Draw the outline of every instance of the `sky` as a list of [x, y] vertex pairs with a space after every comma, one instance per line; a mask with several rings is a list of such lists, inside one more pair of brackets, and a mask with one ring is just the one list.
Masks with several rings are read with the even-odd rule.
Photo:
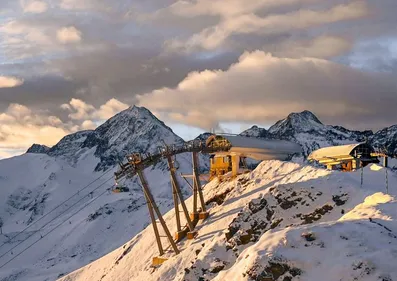
[[179, 0], [0, 0], [0, 158], [9, 157], [25, 151], [33, 142], [52, 146], [65, 135], [80, 130], [94, 128], [116, 113], [132, 105], [145, 106], [187, 140], [204, 131], [215, 130], [236, 133], [254, 124], [266, 127], [292, 113], [310, 109], [325, 123], [341, 125], [353, 129], [368, 129], [377, 130], [397, 123], [397, 16], [397, 0]]

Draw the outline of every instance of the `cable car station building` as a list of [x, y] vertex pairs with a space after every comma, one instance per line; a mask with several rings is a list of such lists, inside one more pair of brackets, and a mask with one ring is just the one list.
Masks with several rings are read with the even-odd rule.
[[266, 140], [262, 139], [245, 137], [237, 135], [211, 135], [206, 141], [206, 147], [231, 147], [228, 151], [214, 153], [210, 155], [210, 180], [216, 177], [221, 178], [225, 175], [231, 172], [231, 177], [237, 176], [240, 170], [240, 167], [246, 168], [245, 159], [248, 158], [260, 161], [267, 160], [287, 160], [291, 155], [298, 154], [302, 152], [300, 145], [289, 141], [279, 140]]
[[353, 144], [337, 146], [327, 147], [322, 148], [312, 152], [307, 159], [310, 161], [316, 161], [321, 164], [325, 165], [329, 170], [334, 170], [338, 169], [347, 172], [356, 170], [367, 165], [371, 163], [380, 163], [376, 155], [375, 151], [373, 147], [366, 143], [359, 143], [357, 144]]

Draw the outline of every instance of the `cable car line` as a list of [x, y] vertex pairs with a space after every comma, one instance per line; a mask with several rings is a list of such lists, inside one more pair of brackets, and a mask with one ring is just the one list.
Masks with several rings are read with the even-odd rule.
[[109, 173], [112, 169], [110, 169], [104, 173], [99, 177], [92, 181], [88, 184], [82, 188], [80, 189], [68, 198], [59, 204], [51, 210], [28, 226], [23, 229], [23, 230], [19, 232], [15, 235], [10, 238], [2, 244], [0, 245], [0, 249], [6, 244], [10, 242], [15, 238], [19, 236], [20, 234], [24, 232], [31, 227], [54, 211], [67, 202], [75, 196], [87, 188], [95, 182], [101, 178], [105, 175]]
[[[93, 192], [97, 190], [113, 178], [113, 176], [98, 186], [88, 194], [84, 196], [77, 201], [55, 217], [35, 231], [26, 238], [20, 242], [16, 245], [11, 248], [0, 256], [0, 259], [17, 247], [23, 243], [38, 232], [39, 232], [46, 226], [64, 214], [80, 202], [85, 198], [91, 194], [93, 194]], [[108, 189], [105, 190], [105, 191], [106, 192]]]
[[20, 252], [5, 263], [0, 266], [0, 270], [2, 268], [9, 263], [26, 251], [36, 244], [37, 243], [43, 238], [50, 234], [51, 233], [56, 229], [75, 215], [91, 204], [96, 200], [107, 192], [107, 189], [104, 191], [96, 197], [91, 200], [91, 201], [87, 203], [77, 211], [70, 216], [65, 220], [60, 223], [51, 230], [50, 231], [43, 235], [37, 240], [24, 249]]

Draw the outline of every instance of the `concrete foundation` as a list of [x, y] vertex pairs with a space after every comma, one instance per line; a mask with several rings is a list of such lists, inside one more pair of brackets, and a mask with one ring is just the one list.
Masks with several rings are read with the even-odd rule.
[[204, 220], [208, 218], [209, 216], [209, 212], [200, 212], [199, 214], [199, 218], [200, 220]]
[[185, 236], [186, 238], [186, 235], [187, 231], [185, 230], [180, 230], [182, 231], [175, 232], [174, 237], [176, 241], [177, 242], [181, 241]]
[[193, 231], [191, 232], [187, 232], [187, 239], [190, 240], [194, 239], [196, 237], [198, 233], [197, 231]]
[[162, 264], [163, 263], [169, 259], [161, 257], [157, 256], [159, 257], [153, 257], [152, 262], [152, 266], [158, 266]]

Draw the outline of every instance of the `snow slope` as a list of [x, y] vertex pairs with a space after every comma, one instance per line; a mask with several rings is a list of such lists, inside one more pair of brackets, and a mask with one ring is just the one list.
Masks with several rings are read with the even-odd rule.
[[[195, 240], [183, 241], [179, 246], [182, 251], [176, 257], [170, 251], [168, 261], [156, 268], [151, 267], [151, 258], [158, 254], [151, 226], [145, 229], [123, 246], [94, 262], [64, 277], [59, 281], [132, 280], [263, 280], [266, 275], [274, 275], [270, 280], [397, 280], [397, 268], [393, 267], [397, 252], [396, 193], [397, 174], [389, 171], [390, 196], [385, 194], [385, 170], [375, 164], [363, 170], [364, 185], [360, 186], [361, 172], [347, 173], [325, 170], [302, 164], [277, 161], [268, 161], [262, 163], [251, 173], [240, 176], [234, 181], [220, 183], [214, 181], [205, 186], [205, 196], [210, 212], [210, 218], [198, 224], [198, 235]], [[175, 229], [173, 210], [164, 215], [170, 229]]]
[[[65, 137], [46, 153], [38, 147], [23, 155], [0, 161], [0, 217], [4, 220], [3, 232], [0, 236], [0, 280], [36, 281], [53, 280], [62, 275], [77, 269], [119, 247], [148, 225], [149, 217], [143, 194], [135, 179], [125, 182], [131, 190], [131, 193], [114, 194], [106, 191], [114, 184], [113, 173], [117, 168], [116, 164], [126, 153], [154, 151], [165, 142], [169, 144], [182, 143], [182, 139], [144, 108], [132, 107], [118, 114], [93, 131], [82, 131]], [[166, 163], [160, 163], [146, 171], [150, 185], [157, 187], [152, 191], [160, 206], [161, 211], [166, 212], [172, 207], [172, 195]], [[181, 173], [191, 173], [191, 154], [177, 156]], [[45, 218], [38, 220], [44, 215], [101, 175], [102, 177]], [[41, 240], [22, 255], [17, 256], [21, 250], [37, 240]], [[181, 181], [184, 195], [190, 196], [190, 188]], [[9, 239], [27, 227], [30, 228], [14, 239]], [[44, 236], [63, 221], [67, 221], [47, 236]], [[71, 216], [86, 204], [90, 204], [75, 216]], [[28, 240], [18, 246], [18, 244], [30, 236]], [[11, 258], [16, 258], [3, 267]], [[101, 197], [94, 199], [103, 193]]]

